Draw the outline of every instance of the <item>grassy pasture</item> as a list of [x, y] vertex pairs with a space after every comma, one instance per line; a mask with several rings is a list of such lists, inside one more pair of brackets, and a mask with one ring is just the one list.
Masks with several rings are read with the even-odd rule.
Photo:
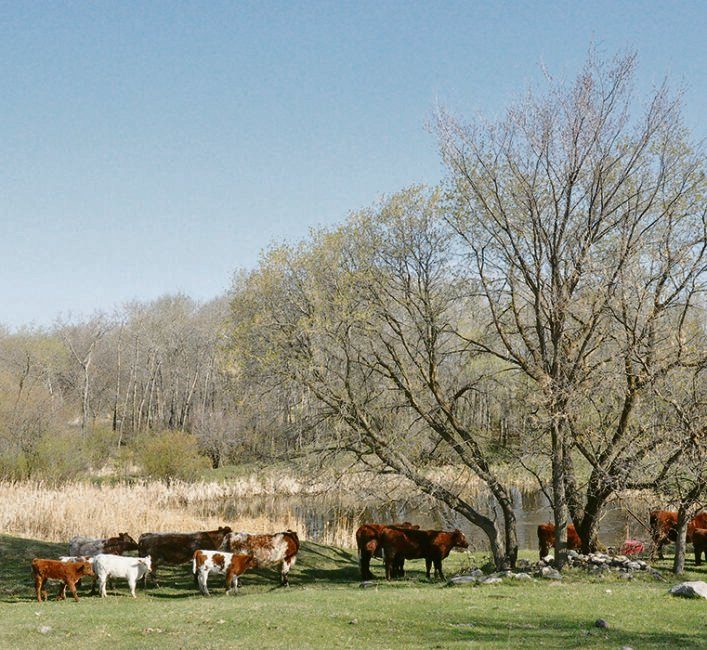
[[[570, 648], [619, 648], [624, 644], [636, 648], [706, 648], [705, 601], [689, 601], [666, 596], [669, 584], [645, 577], [627, 581], [612, 577], [591, 577], [579, 572], [570, 572], [562, 583], [542, 581], [482, 586], [450, 586], [426, 582], [423, 561], [409, 562], [407, 580], [360, 589], [355, 553], [306, 541], [291, 575], [291, 588], [279, 589], [275, 571], [263, 570], [245, 574], [239, 596], [223, 596], [218, 575], [211, 579], [211, 599], [200, 597], [187, 567], [160, 567], [161, 587], [138, 591], [138, 600], [130, 599], [126, 584], [119, 580], [109, 598], [88, 597], [89, 584], [80, 589], [81, 601], [36, 603], [29, 567], [32, 557], [55, 557], [65, 551], [65, 545], [0, 535], [0, 648], [26, 648], [46, 645], [55, 648], [84, 648], [105, 646], [113, 648], [336, 648], [373, 646], [379, 648], [515, 648], [519, 647]], [[444, 564], [448, 576], [470, 563], [469, 555], [454, 552]], [[690, 561], [688, 578], [707, 580], [707, 567], [695, 569]], [[609, 629], [599, 629], [593, 625], [597, 617], [607, 620]], [[381, 563], [374, 561], [373, 572], [382, 575]], [[659, 568], [668, 568], [667, 560]]]

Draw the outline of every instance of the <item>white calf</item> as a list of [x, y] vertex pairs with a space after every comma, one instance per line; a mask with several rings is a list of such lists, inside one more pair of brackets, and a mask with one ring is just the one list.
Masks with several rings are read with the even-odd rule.
[[126, 579], [129, 585], [132, 597], [136, 598], [135, 589], [138, 580], [151, 570], [151, 559], [149, 555], [143, 558], [129, 557], [106, 554], [100, 554], [94, 557], [94, 571], [98, 579], [101, 597], [106, 597], [106, 582], [109, 577], [114, 577]]
[[230, 594], [233, 589], [237, 593], [239, 582], [238, 577], [249, 568], [256, 568], [258, 564], [257, 559], [250, 555], [244, 555], [212, 550], [196, 550], [193, 556], [192, 570], [197, 579], [202, 595], [209, 596], [207, 581], [210, 574], [226, 575], [226, 594]]

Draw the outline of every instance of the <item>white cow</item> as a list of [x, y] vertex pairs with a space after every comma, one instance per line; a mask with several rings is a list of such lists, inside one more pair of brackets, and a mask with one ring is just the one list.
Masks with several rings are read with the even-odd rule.
[[95, 556], [94, 561], [94, 570], [98, 580], [101, 597], [106, 597], [106, 582], [109, 577], [114, 577], [126, 579], [129, 585], [132, 597], [136, 599], [135, 589], [137, 581], [151, 570], [151, 559], [149, 555], [145, 557], [130, 557], [107, 554], [100, 554]]
[[226, 575], [226, 595], [230, 594], [233, 589], [237, 593], [240, 575], [250, 568], [257, 568], [258, 564], [257, 559], [251, 555], [235, 554], [217, 550], [195, 550], [193, 557], [192, 570], [198, 582], [202, 595], [209, 596], [207, 581], [210, 574]]

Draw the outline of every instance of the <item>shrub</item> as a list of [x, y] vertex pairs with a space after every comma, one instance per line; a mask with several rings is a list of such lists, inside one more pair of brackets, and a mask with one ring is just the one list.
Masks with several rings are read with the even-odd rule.
[[159, 479], [175, 479], [190, 480], [198, 478], [211, 465], [209, 459], [199, 453], [198, 440], [194, 435], [181, 431], [166, 431], [154, 434], [147, 434], [139, 437], [133, 443], [133, 451], [136, 462], [140, 465], [147, 476]]

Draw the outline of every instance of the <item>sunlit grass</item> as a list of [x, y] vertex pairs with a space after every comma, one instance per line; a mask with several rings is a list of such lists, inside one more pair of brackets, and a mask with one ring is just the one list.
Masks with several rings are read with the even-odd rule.
[[[275, 571], [246, 572], [238, 597], [222, 595], [218, 577], [211, 578], [212, 599], [200, 597], [186, 566], [160, 568], [162, 587], [138, 591], [138, 600], [131, 600], [125, 583], [118, 582], [106, 600], [88, 596], [88, 584], [81, 589], [81, 602], [35, 602], [28, 565], [33, 556], [55, 556], [64, 546], [0, 535], [0, 617], [0, 648], [22, 648], [43, 645], [59, 648], [93, 648], [106, 645], [112, 648], [276, 648], [342, 648], [346, 647], [411, 648], [477, 647], [482, 648], [620, 648], [623, 644], [636, 648], [704, 648], [704, 603], [668, 597], [669, 583], [646, 577], [627, 582], [612, 576], [590, 578], [580, 571], [570, 572], [562, 582], [503, 583], [499, 585], [450, 587], [424, 579], [424, 562], [407, 562], [408, 579], [389, 584], [380, 579], [383, 567], [377, 560], [372, 569], [379, 579], [371, 588], [360, 589], [355, 555], [352, 551], [306, 542], [292, 571], [289, 590], [278, 587]], [[484, 556], [453, 553], [444, 563], [449, 576], [463, 566], [484, 563]], [[707, 580], [707, 567], [695, 572], [690, 560], [688, 578]], [[609, 629], [600, 629], [593, 625], [598, 617], [607, 621]]]

